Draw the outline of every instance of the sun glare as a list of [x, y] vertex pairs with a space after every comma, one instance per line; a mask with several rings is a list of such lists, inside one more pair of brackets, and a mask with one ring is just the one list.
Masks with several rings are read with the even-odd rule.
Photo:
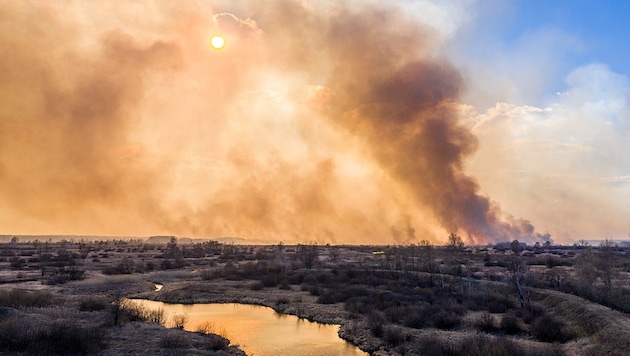
[[225, 45], [225, 40], [223, 37], [216, 35], [217, 36], [213, 36], [210, 41], [211, 46], [215, 49], [220, 49], [224, 47]]

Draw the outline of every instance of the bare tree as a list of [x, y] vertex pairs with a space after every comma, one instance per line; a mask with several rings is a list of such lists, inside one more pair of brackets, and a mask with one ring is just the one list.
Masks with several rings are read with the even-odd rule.
[[610, 294], [613, 288], [613, 284], [617, 278], [618, 274], [617, 248], [612, 240], [607, 239], [599, 245], [599, 255], [596, 261], [596, 266], [599, 271], [599, 275], [604, 286], [606, 293]]
[[434, 258], [434, 247], [429, 240], [421, 240], [420, 242], [422, 257], [426, 264], [430, 277], [430, 282], [432, 288], [434, 284], [435, 263]]
[[448, 248], [454, 251], [459, 251], [463, 249], [464, 245], [463, 238], [455, 233], [451, 233], [448, 238], [447, 245]]
[[303, 263], [305, 268], [310, 269], [314, 266], [319, 256], [319, 247], [315, 242], [311, 242], [306, 244], [298, 244], [296, 248], [296, 252], [297, 256]]
[[575, 247], [580, 248], [585, 248], [589, 246], [589, 242], [583, 239], [579, 240], [574, 244]]
[[81, 242], [79, 242], [79, 252], [83, 262], [84, 262], [87, 257], [92, 250], [92, 247], [88, 244], [81, 240]]
[[590, 293], [598, 277], [598, 270], [596, 266], [596, 259], [597, 257], [592, 247], [589, 246], [583, 249], [576, 259], [574, 264], [574, 268], [576, 272], [579, 284], [582, 288]]
[[522, 307], [528, 307], [529, 303], [525, 298], [523, 286], [524, 280], [529, 270], [527, 266], [520, 255], [520, 243], [516, 240], [514, 240], [511, 245], [512, 249], [511, 253], [508, 255], [506, 275], [509, 281], [515, 288], [518, 294], [520, 303]]
[[45, 274], [47, 262], [52, 258], [51, 254], [49, 252], [49, 242], [41, 243], [37, 240], [34, 242], [34, 246], [38, 252], [39, 259], [40, 263], [41, 274], [42, 278]]
[[564, 283], [569, 277], [568, 273], [564, 270], [557, 267], [553, 267], [544, 273], [544, 277], [547, 281], [551, 282], [554, 288], [561, 290]]

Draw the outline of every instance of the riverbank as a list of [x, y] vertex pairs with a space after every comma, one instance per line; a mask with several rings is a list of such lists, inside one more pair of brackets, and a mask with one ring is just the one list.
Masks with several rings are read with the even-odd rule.
[[296, 286], [291, 286], [287, 289], [271, 288], [256, 290], [251, 281], [233, 281], [221, 279], [208, 281], [200, 279], [197, 273], [178, 272], [176, 279], [164, 273], [146, 276], [155, 282], [162, 284], [163, 288], [159, 291], [145, 291], [129, 295], [130, 298], [137, 298], [148, 299], [167, 303], [188, 304], [213, 303], [236, 303], [258, 305], [269, 307], [280, 313], [294, 315], [300, 318], [324, 324], [333, 324], [340, 325], [339, 337], [367, 352], [373, 352], [384, 348], [382, 341], [371, 335], [364, 321], [345, 310], [342, 303], [328, 304], [319, 304], [316, 297], [306, 291], [302, 291]]

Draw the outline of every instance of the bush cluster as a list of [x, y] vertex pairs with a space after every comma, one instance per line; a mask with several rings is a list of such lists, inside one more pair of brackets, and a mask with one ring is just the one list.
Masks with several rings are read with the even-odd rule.
[[575, 337], [567, 331], [564, 323], [549, 314], [544, 314], [544, 315], [534, 320], [531, 332], [534, 337], [540, 341], [552, 343], [557, 342], [563, 343]]
[[0, 289], [0, 305], [16, 308], [41, 307], [44, 307], [61, 303], [62, 301], [53, 296], [51, 292], [45, 290], [39, 291], [29, 291], [21, 289]]
[[111, 304], [111, 316], [113, 325], [119, 325], [128, 322], [143, 322], [156, 324], [164, 326], [166, 322], [166, 316], [163, 309], [158, 309], [156, 310], [145, 307], [131, 300], [118, 300]]
[[410, 354], [442, 356], [457, 356], [461, 355], [474, 356], [490, 356], [494, 355], [498, 356], [507, 355], [534, 356], [563, 356], [564, 352], [561, 348], [555, 345], [551, 345], [534, 349], [528, 348], [520, 345], [514, 341], [502, 336], [492, 336], [481, 334], [467, 337], [460, 342], [452, 342], [440, 338], [436, 335], [425, 336], [420, 340], [414, 344], [414, 349], [410, 350]]
[[26, 324], [17, 317], [10, 317], [0, 322], [0, 351], [44, 355], [44, 354], [67, 355], [94, 354], [104, 346], [104, 340], [102, 331], [94, 327], [81, 327], [64, 323], [40, 324], [36, 326]]

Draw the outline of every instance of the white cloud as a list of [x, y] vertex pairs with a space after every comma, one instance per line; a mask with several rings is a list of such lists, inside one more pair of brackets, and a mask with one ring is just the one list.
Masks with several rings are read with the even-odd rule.
[[531, 220], [538, 230], [548, 230], [557, 237], [576, 238], [583, 236], [625, 236], [629, 227], [626, 223], [630, 208], [626, 203], [630, 195], [630, 149], [627, 143], [630, 138], [630, 86], [627, 77], [610, 71], [605, 65], [591, 64], [574, 69], [567, 77], [565, 94], [556, 97], [556, 101], [544, 107], [499, 103], [483, 112], [473, 114], [473, 130], [480, 140], [480, 149], [469, 163], [469, 171], [480, 180], [482, 189], [502, 204], [505, 210]]
[[623, 184], [630, 183], [630, 175], [625, 175], [627, 176], [620, 176], [606, 177], [602, 178], [602, 181], [615, 184]]
[[478, 1], [474, 0], [457, 1], [453, 0], [407, 0], [400, 3], [405, 12], [416, 18], [422, 23], [438, 31], [442, 40], [450, 39], [452, 37], [468, 23], [472, 20], [471, 7]]

